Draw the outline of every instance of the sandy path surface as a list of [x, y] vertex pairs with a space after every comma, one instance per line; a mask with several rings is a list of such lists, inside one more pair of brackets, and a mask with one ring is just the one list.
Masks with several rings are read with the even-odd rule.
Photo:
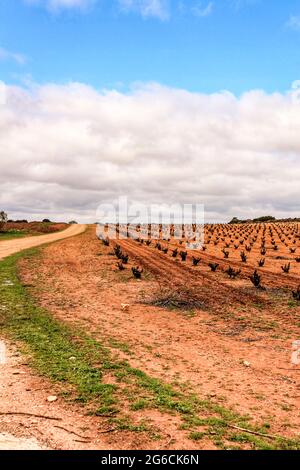
[[9, 240], [0, 242], [0, 259], [2, 259], [13, 254], [23, 250], [39, 246], [48, 243], [60, 240], [77, 235], [83, 233], [85, 229], [85, 225], [72, 225], [67, 229], [61, 232], [51, 234], [43, 235], [32, 237], [24, 238], [17, 240]]
[[[92, 444], [89, 437], [86, 443], [75, 443], [76, 435], [59, 428], [55, 428], [55, 425], [66, 426], [72, 431], [76, 424], [77, 434], [80, 434], [80, 426], [90, 430], [86, 417], [81, 422], [81, 416], [77, 411], [67, 410], [58, 403], [51, 403], [47, 402], [47, 396], [52, 394], [49, 388], [48, 392], [44, 381], [34, 376], [28, 368], [22, 366], [22, 360], [12, 345], [5, 344], [0, 341], [1, 347], [0, 369], [1, 373], [0, 394], [0, 450], [16, 450], [25, 449], [29, 450], [40, 449], [50, 449], [65, 448], [70, 449], [87, 448]], [[15, 240], [11, 240], [0, 242], [0, 259], [29, 248], [71, 237], [83, 233], [86, 227], [82, 225], [73, 225], [62, 232]], [[9, 413], [21, 413], [23, 412], [51, 416], [55, 415], [59, 417], [58, 421], [16, 414], [5, 414]], [[97, 445], [94, 441], [92, 449]]]
[[[0, 387], [0, 450], [35, 450], [39, 449], [46, 450], [80, 450], [103, 449], [103, 439], [99, 440], [98, 422], [93, 417], [85, 416], [84, 411], [80, 406], [65, 402], [59, 395], [59, 390], [51, 383], [33, 373], [26, 363], [24, 357], [17, 350], [15, 345], [6, 343], [5, 353], [3, 353], [4, 348], [0, 341], [2, 348], [0, 367], [1, 378]], [[47, 401], [49, 396], [57, 396], [57, 400], [52, 402]]]

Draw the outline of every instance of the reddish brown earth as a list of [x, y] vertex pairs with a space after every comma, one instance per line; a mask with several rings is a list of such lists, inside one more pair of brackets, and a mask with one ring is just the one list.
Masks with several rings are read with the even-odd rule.
[[[29, 368], [25, 360], [18, 351], [17, 345], [6, 341], [6, 359], [5, 364], [0, 364], [1, 375], [0, 392], [0, 450], [103, 450], [107, 449], [116, 450], [121, 449], [125, 450], [169, 448], [173, 443], [178, 442], [172, 437], [177, 431], [177, 422], [171, 417], [157, 414], [157, 421], [162, 427], [161, 438], [159, 443], [150, 439], [146, 433], [139, 433], [127, 431], [116, 431], [107, 418], [100, 418], [88, 415], [85, 409], [70, 402], [66, 402], [60, 395], [64, 388], [51, 383], [44, 378], [37, 375]], [[186, 448], [194, 449], [200, 447], [182, 437]], [[214, 449], [214, 446], [209, 442], [203, 441], [200, 445]], [[51, 403], [46, 399], [51, 396], [57, 396], [57, 400]]]
[[[67, 404], [60, 398], [56, 401], [51, 403], [47, 401], [48, 397], [58, 394], [59, 390], [43, 378], [39, 377], [32, 372], [14, 345], [6, 342], [7, 347], [5, 364], [0, 365], [1, 376], [0, 389], [0, 449], [64, 449], [69, 450], [82, 449], [104, 449], [105, 445], [99, 432], [97, 422], [93, 419], [84, 415], [83, 410], [71, 404]], [[20, 413], [29, 413], [28, 417]]]
[[[299, 378], [299, 367], [291, 364], [292, 342], [300, 338], [300, 306], [290, 304], [290, 293], [274, 288], [259, 292], [254, 289], [246, 276], [240, 280], [231, 281], [222, 272], [212, 273], [204, 263], [198, 268], [191, 268], [190, 257], [186, 263], [172, 259], [169, 254], [164, 255], [153, 247], [146, 247], [133, 241], [120, 241], [122, 249], [130, 255], [130, 263], [125, 272], [120, 273], [116, 268], [116, 258], [111, 255], [112, 247], [104, 247], [92, 229], [80, 236], [48, 246], [34, 265], [24, 261], [21, 267], [21, 275], [24, 283], [34, 285], [31, 291], [41, 305], [47, 308], [60, 320], [81, 326], [109, 347], [114, 342], [113, 350], [119, 357], [128, 359], [130, 364], [168, 383], [183, 384], [202, 398], [211, 398], [226, 407], [231, 407], [243, 414], [249, 414], [255, 422], [269, 422], [273, 433], [295, 438], [299, 437], [300, 421], [298, 410], [300, 393]], [[186, 434], [177, 429], [180, 423], [174, 418], [149, 409], [131, 413], [136, 420], [143, 418], [151, 419], [162, 435], [162, 442], [152, 443], [141, 434], [139, 443], [133, 438], [137, 448], [149, 447], [192, 448], [214, 448], [212, 442], [206, 440], [195, 443], [187, 439]], [[143, 299], [149, 299], [156, 295], [158, 281], [171, 287], [185, 285], [194, 293], [199, 290], [199, 299], [203, 300], [204, 308], [191, 311], [172, 311], [143, 303]], [[139, 282], [132, 278], [130, 267], [139, 264], [145, 267], [143, 280]], [[121, 437], [114, 435], [106, 438], [106, 445], [126, 447]], [[123, 310], [121, 304], [129, 304], [128, 312]], [[121, 343], [127, 345], [127, 351], [117, 345]], [[202, 257], [213, 255], [205, 253]]]

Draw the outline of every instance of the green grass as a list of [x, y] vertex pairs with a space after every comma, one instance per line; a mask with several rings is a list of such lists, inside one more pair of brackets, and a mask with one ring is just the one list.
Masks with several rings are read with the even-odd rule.
[[[300, 443], [292, 440], [258, 438], [244, 432], [238, 439], [239, 434], [233, 433], [227, 424], [233, 424], [253, 430], [259, 429], [248, 416], [243, 416], [210, 400], [202, 400], [192, 393], [182, 391], [130, 365], [128, 361], [122, 361], [102, 342], [94, 339], [82, 331], [57, 320], [46, 310], [37, 305], [19, 280], [17, 272], [17, 262], [22, 257], [28, 257], [32, 264], [40, 251], [35, 249], [6, 258], [0, 262], [0, 334], [9, 336], [20, 343], [23, 351], [29, 356], [32, 366], [41, 374], [57, 384], [61, 385], [62, 393], [66, 398], [75, 400], [86, 407], [87, 412], [97, 415], [110, 415], [112, 423], [120, 430], [128, 429], [137, 432], [147, 432], [147, 427], [143, 424], [137, 424], [122, 415], [122, 410], [127, 403], [133, 419], [135, 411], [154, 409], [176, 416], [191, 439], [200, 438], [199, 429], [220, 447], [226, 446], [224, 442], [241, 440], [254, 449], [279, 448], [300, 449]], [[110, 339], [111, 347], [127, 349], [126, 345]], [[106, 377], [110, 377], [110, 383], [106, 383]]]
[[6, 232], [0, 232], [0, 241], [22, 238], [30, 235], [32, 235], [27, 232], [14, 230], [10, 230]]
[[55, 232], [51, 232], [43, 231], [42, 229], [49, 226], [53, 225], [52, 221], [51, 223], [39, 223], [40, 231], [34, 231], [25, 229], [19, 230], [13, 229], [5, 231], [0, 231], [0, 242], [6, 240], [17, 239], [26, 237], [33, 236], [45, 235], [55, 233], [59, 233], [65, 229], [65, 228], [61, 230]]
[[201, 432], [195, 431], [196, 432], [191, 432], [189, 436], [190, 439], [196, 441], [198, 441], [202, 439], [206, 436], [206, 433], [205, 432]]
[[[113, 396], [114, 386], [102, 383], [102, 369], [106, 368], [107, 355], [104, 349], [90, 338], [76, 331], [71, 331], [69, 327], [57, 321], [46, 311], [35, 304], [19, 281], [15, 264], [21, 255], [15, 255], [0, 262], [0, 303], [2, 308], [0, 312], [0, 332], [7, 333], [17, 340], [22, 342], [24, 352], [29, 353], [31, 357], [31, 363], [41, 374], [56, 382], [66, 384], [66, 388], [72, 392], [76, 392], [76, 400], [85, 403], [96, 402], [108, 408], [116, 404]], [[31, 249], [26, 256], [31, 256], [37, 252]], [[94, 365], [101, 361], [101, 367]]]
[[108, 343], [111, 348], [117, 349], [129, 355], [133, 355], [133, 353], [130, 348], [128, 344], [124, 342], [119, 341], [116, 339], [112, 337], [108, 339]]

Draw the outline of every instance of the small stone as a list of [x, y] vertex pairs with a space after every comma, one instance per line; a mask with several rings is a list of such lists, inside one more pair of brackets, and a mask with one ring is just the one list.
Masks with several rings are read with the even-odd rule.
[[48, 396], [47, 399], [48, 402], [53, 402], [57, 401], [58, 397], [57, 399], [57, 396], [53, 396], [55, 395], [51, 396]]
[[246, 361], [243, 361], [243, 365], [246, 367], [250, 367], [251, 366], [250, 362]]
[[121, 309], [124, 311], [128, 311], [130, 306], [131, 305], [122, 303], [121, 305]]

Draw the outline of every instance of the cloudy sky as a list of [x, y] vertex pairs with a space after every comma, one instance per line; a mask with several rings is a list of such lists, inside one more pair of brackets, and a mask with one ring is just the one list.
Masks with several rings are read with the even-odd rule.
[[0, 207], [13, 217], [34, 219], [44, 217], [61, 220], [95, 221], [98, 204], [111, 202], [124, 195], [133, 201], [152, 203], [205, 203], [207, 221], [225, 221], [234, 216], [247, 218], [264, 214], [283, 216], [300, 216], [300, 84], [300, 0], [217, 0], [213, 1], [175, 0], [0, 0], [0, 199]]

